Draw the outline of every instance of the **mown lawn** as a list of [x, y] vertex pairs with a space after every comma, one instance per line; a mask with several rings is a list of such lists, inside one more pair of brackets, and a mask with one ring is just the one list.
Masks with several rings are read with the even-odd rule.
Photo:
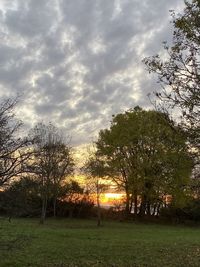
[[81, 266], [85, 267], [90, 266], [149, 266], [193, 266], [191, 267], [200, 266], [200, 228], [193, 228], [178, 226], [172, 226], [145, 224], [110, 222], [104, 222], [104, 226], [97, 228], [95, 221], [81, 220], [69, 220], [65, 219], [59, 220], [47, 220], [44, 226], [38, 224], [38, 220], [34, 219], [15, 219], [10, 223], [4, 219], [0, 219], [0, 267], [22, 267], [26, 266], [53, 267]]

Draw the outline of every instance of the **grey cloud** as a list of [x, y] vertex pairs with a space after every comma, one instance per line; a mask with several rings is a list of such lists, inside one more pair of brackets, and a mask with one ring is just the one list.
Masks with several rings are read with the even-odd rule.
[[3, 15], [0, 20], [1, 36], [3, 41], [0, 45], [0, 88], [4, 88], [7, 94], [13, 95], [18, 93], [23, 94], [23, 102], [21, 106], [21, 113], [26, 125], [31, 125], [30, 121], [36, 122], [38, 120], [46, 121], [51, 120], [74, 136], [72, 140], [74, 144], [80, 144], [88, 141], [97, 134], [98, 130], [107, 126], [113, 114], [138, 105], [145, 107], [150, 107], [147, 94], [156, 88], [155, 80], [148, 75], [142, 62], [142, 58], [159, 52], [161, 48], [161, 41], [171, 39], [169, 9], [177, 9], [182, 5], [179, 0], [101, 0], [29, 0], [25, 1], [19, 0], [13, 0], [11, 6], [5, 4], [3, 10], [0, 11]]
[[6, 13], [6, 17], [5, 22], [8, 27], [15, 33], [21, 34], [26, 37], [29, 38], [33, 38], [33, 37], [38, 35], [39, 34], [45, 34], [47, 30], [50, 30], [52, 25], [51, 22], [54, 15], [54, 9], [51, 8], [51, 4], [50, 1], [40, 0], [29, 0], [25, 2], [21, 0], [17, 1], [18, 5], [18, 9], [16, 10], [8, 10]]

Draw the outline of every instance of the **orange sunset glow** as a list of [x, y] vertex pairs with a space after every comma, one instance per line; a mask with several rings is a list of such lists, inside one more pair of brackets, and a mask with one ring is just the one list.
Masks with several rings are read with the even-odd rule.
[[[109, 193], [104, 193], [100, 194], [100, 205], [103, 207], [110, 207], [114, 206], [121, 205], [125, 202], [124, 201], [125, 194], [121, 193], [115, 193], [107, 192]], [[93, 199], [94, 202], [96, 206], [96, 194], [92, 194], [91, 197], [92, 201]]]

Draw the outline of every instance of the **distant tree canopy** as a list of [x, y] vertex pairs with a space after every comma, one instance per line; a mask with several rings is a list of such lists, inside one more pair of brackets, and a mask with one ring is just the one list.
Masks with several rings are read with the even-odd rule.
[[[43, 200], [43, 196], [41, 193], [41, 185], [39, 181], [33, 177], [26, 176], [18, 180], [11, 183], [4, 191], [0, 191], [0, 214], [8, 215], [10, 219], [13, 217], [37, 217], [41, 215], [41, 204]], [[89, 215], [91, 210], [93, 206], [93, 203], [86, 193], [85, 195], [83, 188], [76, 182], [71, 180], [59, 186], [59, 195], [57, 201], [57, 216], [76, 217], [85, 217]], [[54, 215], [54, 212], [52, 204], [54, 201], [54, 196], [50, 195], [48, 200], [46, 213], [50, 216]]]
[[186, 138], [182, 130], [171, 121], [167, 115], [163, 113], [155, 111], [148, 111], [142, 110], [139, 106], [124, 113], [118, 114], [113, 117], [110, 128], [100, 131], [98, 141], [96, 142], [97, 148], [97, 155], [101, 157], [105, 162], [108, 176], [122, 189], [126, 191], [126, 212], [130, 213], [134, 205], [134, 214], [150, 214], [158, 212], [159, 208], [163, 202], [163, 197], [168, 194], [172, 196], [174, 200], [177, 204], [181, 202], [184, 197], [184, 191], [191, 175], [192, 162], [188, 154], [186, 143]]
[[27, 176], [13, 182], [7, 187], [4, 191], [0, 192], [0, 211], [5, 214], [6, 214], [10, 217], [17, 216], [37, 216], [40, 212], [41, 201], [39, 188], [40, 186], [38, 182], [34, 180]]

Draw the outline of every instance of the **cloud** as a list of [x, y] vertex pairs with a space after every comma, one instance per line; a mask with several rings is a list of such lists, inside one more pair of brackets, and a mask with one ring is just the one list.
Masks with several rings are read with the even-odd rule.
[[108, 126], [112, 115], [139, 104], [145, 108], [150, 106], [147, 95], [155, 89], [156, 85], [153, 79], [149, 76], [141, 62], [144, 56], [152, 55], [159, 52], [162, 40], [171, 40], [171, 30], [169, 9], [179, 10], [182, 6], [179, 0], [133, 0], [50, 0], [29, 0], [25, 1], [17, 0], [10, 1], [2, 0], [0, 6], [1, 17], [0, 22], [1, 33], [0, 56], [0, 97], [6, 96], [23, 95], [18, 112], [28, 128], [34, 123], [41, 120], [45, 122], [51, 121], [62, 128], [67, 134], [72, 135], [73, 144], [81, 144], [86, 143], [92, 139], [100, 129]]

